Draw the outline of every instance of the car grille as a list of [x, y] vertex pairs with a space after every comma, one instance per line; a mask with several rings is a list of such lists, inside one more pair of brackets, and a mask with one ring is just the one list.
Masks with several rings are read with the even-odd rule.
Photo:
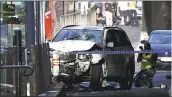
[[67, 63], [70, 63], [74, 61], [75, 61], [76, 57], [76, 55], [74, 54], [69, 54], [68, 52], [66, 53], [67, 52], [63, 53], [65, 52], [61, 52], [57, 55], [59, 55], [60, 63], [60, 71], [58, 72], [63, 73], [70, 75], [73, 74], [75, 70], [75, 66], [71, 66]]
[[76, 56], [75, 54], [64, 53], [60, 53], [59, 56], [60, 60], [63, 61], [70, 61], [75, 60]]

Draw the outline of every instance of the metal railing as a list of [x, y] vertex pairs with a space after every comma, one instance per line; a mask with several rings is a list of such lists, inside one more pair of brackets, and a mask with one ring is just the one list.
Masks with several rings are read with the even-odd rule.
[[[20, 96], [21, 95], [23, 91], [22, 91], [23, 87], [21, 83], [23, 83], [23, 78], [28, 76], [32, 75], [33, 71], [33, 69], [31, 65], [26, 63], [27, 57], [25, 59], [24, 57], [21, 59], [24, 59], [20, 65], [19, 64], [16, 57], [17, 57], [17, 47], [13, 46], [15, 47], [5, 48], [6, 49], [2, 58], [4, 61], [4, 63], [0, 65], [0, 70], [2, 74], [1, 73], [2, 77], [1, 78], [3, 79], [0, 84], [2, 86], [4, 84], [8, 85], [6, 86], [12, 85], [13, 87], [9, 88], [11, 87], [5, 87], [1, 88], [2, 91], [6, 90], [4, 91], [9, 91], [9, 89], [11, 90], [10, 93], [17, 96]], [[24, 49], [26, 48], [22, 48], [22, 51], [26, 50], [25, 51], [22, 55], [27, 56], [28, 54], [27, 50]], [[8, 94], [9, 94], [9, 93], [5, 93]], [[22, 89], [20, 89], [21, 87]], [[2, 94], [1, 96], [3, 96]]]
[[[15, 57], [17, 53], [16, 52], [16, 47], [7, 48], [3, 57], [4, 61], [4, 64], [0, 66], [0, 71], [4, 73], [1, 73], [1, 79], [3, 79], [0, 84], [0, 86], [3, 86], [3, 87], [0, 88], [0, 96], [4, 96], [11, 95], [19, 97], [22, 96], [36, 96], [40, 94], [44, 93], [50, 88], [51, 78], [51, 69], [50, 60], [49, 47], [48, 43], [43, 43], [45, 44], [34, 45], [30, 47], [32, 48], [27, 49], [23, 47], [22, 50], [22, 64], [20, 65], [15, 65], [17, 62], [16, 57]], [[2, 93], [2, 91], [11, 91], [7, 93]], [[21, 84], [17, 84], [16, 81], [19, 81], [20, 83]], [[19, 76], [17, 75], [15, 74], [19, 74]], [[4, 86], [5, 85], [3, 84], [7, 85], [8, 86]], [[8, 87], [11, 86], [13, 87]]]
[[67, 14], [60, 16], [60, 26], [63, 27], [69, 25], [78, 25], [91, 26], [95, 26], [96, 24], [96, 13], [93, 9], [92, 11], [89, 11], [87, 15], [83, 14], [85, 15], [81, 15], [81, 12], [79, 12]]

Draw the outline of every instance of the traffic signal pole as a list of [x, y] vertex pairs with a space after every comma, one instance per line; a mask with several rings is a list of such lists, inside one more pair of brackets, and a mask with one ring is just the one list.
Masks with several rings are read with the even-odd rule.
[[26, 33], [25, 38], [26, 36], [25, 40], [26, 38], [26, 48], [30, 47], [30, 46], [35, 44], [35, 21], [34, 6], [34, 1], [25, 1], [26, 15], [25, 21], [26, 27]]

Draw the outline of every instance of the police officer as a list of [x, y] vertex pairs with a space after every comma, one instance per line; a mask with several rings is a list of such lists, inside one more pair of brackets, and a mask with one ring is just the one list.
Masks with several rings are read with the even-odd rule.
[[[152, 79], [149, 79], [153, 77], [156, 72], [155, 67], [155, 66], [157, 59], [157, 54], [155, 53], [147, 53], [143, 54], [139, 54], [137, 61], [140, 62], [141, 62], [141, 66], [140, 68], [141, 70], [138, 75], [143, 76], [145, 77], [140, 77], [143, 79], [144, 83], [148, 88], [152, 88], [153, 86]], [[150, 43], [145, 43], [144, 46], [144, 50], [151, 50], [151, 46]], [[144, 76], [145, 74], [146, 76], [146, 77]]]
[[127, 13], [128, 11], [129, 21], [131, 26], [138, 26], [139, 25], [138, 22], [137, 16], [136, 5], [136, 1], [133, 1], [129, 2], [128, 6], [128, 10]]

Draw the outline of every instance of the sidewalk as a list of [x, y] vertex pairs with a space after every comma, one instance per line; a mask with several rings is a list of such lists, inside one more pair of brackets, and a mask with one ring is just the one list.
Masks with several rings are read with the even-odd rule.
[[56, 97], [57, 93], [58, 94], [62, 87], [62, 84], [60, 83], [56, 83], [58, 84], [53, 84], [51, 85], [49, 90], [42, 94], [38, 95], [39, 96], [47, 96]]
[[12, 97], [15, 96], [13, 92], [14, 89], [12, 85], [0, 83], [0, 97], [4, 97], [2, 96], [6, 97], [4, 96], [8, 97]]

